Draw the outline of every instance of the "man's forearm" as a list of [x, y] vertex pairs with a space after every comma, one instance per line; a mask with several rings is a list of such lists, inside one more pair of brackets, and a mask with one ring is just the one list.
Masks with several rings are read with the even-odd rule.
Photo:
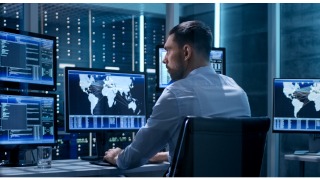
[[170, 153], [166, 152], [158, 152], [156, 155], [149, 159], [150, 162], [159, 162], [168, 161], [168, 154]]

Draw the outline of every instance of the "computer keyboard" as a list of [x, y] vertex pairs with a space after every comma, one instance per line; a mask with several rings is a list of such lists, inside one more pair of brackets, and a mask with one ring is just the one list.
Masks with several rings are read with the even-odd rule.
[[103, 159], [104, 156], [84, 156], [80, 157], [82, 159], [80, 160], [91, 161], [97, 161]]
[[113, 165], [105, 161], [100, 159], [101, 160], [89, 161], [90, 163], [91, 164], [103, 166], [112, 166], [116, 167], [116, 165]]
[[[105, 161], [101, 159], [99, 160], [89, 161], [90, 164], [98, 165], [103, 166], [111, 166], [118, 167], [115, 165], [113, 165], [108, 162]], [[145, 164], [159, 164], [163, 162], [151, 162], [149, 161]]]

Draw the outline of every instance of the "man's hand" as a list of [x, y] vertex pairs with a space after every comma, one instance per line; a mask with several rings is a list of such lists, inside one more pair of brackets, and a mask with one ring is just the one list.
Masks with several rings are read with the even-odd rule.
[[149, 159], [149, 162], [154, 163], [159, 163], [161, 162], [168, 161], [168, 158], [169, 152], [158, 152], [156, 155]]
[[118, 156], [123, 150], [119, 148], [114, 148], [116, 149], [109, 149], [109, 150], [105, 152], [104, 160], [105, 160], [114, 165], [116, 165], [116, 162], [118, 158]]

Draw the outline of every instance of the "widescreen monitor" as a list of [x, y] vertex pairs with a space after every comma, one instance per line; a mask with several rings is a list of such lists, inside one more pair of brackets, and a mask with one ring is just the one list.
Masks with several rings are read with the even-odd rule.
[[320, 132], [320, 79], [286, 79], [274, 78], [274, 96], [273, 103], [274, 107], [273, 118], [273, 131], [278, 132], [298, 132], [313, 133]]
[[18, 30], [4, 28], [0, 28], [0, 88], [21, 89], [37, 90], [54, 91], [56, 88], [56, 38], [52, 36]]
[[56, 145], [57, 139], [56, 109], [56, 95], [52, 94], [40, 94], [30, 93], [22, 94], [18, 92], [0, 92], [0, 149], [8, 150], [9, 154], [9, 159], [5, 164], [16, 166], [20, 166], [19, 152], [25, 149], [34, 149], [38, 146], [45, 145]]
[[113, 71], [102, 69], [83, 68], [73, 67], [65, 67], [65, 106], [66, 132], [93, 132], [109, 130], [137, 130], [146, 124], [146, 81], [144, 73], [133, 73]]
[[[170, 75], [167, 70], [166, 66], [163, 62], [163, 58], [164, 59], [167, 52], [164, 48], [164, 46], [163, 45], [159, 45], [157, 46], [156, 47], [156, 68], [157, 82], [156, 89], [157, 91], [161, 91], [170, 84], [172, 83]], [[212, 48], [210, 52], [210, 63], [217, 73], [222, 74], [226, 74], [226, 52], [225, 48]]]
[[144, 73], [138, 73], [114, 71], [103, 69], [98, 69], [74, 67], [65, 67], [65, 118], [66, 132], [91, 132], [96, 134], [96, 155], [92, 156], [85, 156], [80, 158], [88, 161], [101, 160], [106, 149], [107, 132], [133, 130], [137, 130], [146, 124], [146, 78]]

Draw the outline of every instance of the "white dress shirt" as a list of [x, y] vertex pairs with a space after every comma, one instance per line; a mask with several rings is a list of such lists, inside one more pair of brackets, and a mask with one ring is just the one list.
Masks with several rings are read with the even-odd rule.
[[187, 115], [200, 116], [215, 116], [226, 117], [247, 116], [251, 116], [250, 108], [247, 95], [236, 83], [232, 78], [216, 73], [214, 69], [210, 66], [205, 66], [194, 70], [185, 78], [177, 81], [169, 85], [163, 92], [157, 101], [153, 108], [153, 111], [145, 126], [138, 131], [132, 143], [124, 149], [123, 153], [118, 156], [117, 162], [117, 166], [122, 169], [125, 169], [138, 167], [144, 164], [153, 156], [168, 144], [169, 146], [169, 160], [171, 163], [171, 156], [173, 156], [176, 144], [179, 134], [182, 121]]

